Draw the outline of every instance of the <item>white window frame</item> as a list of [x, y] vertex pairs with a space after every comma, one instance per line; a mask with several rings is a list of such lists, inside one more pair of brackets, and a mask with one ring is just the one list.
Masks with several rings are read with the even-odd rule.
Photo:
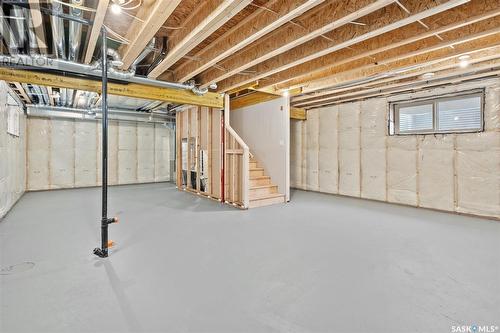
[[[484, 131], [484, 102], [485, 104], [484, 90], [474, 90], [476, 91], [463, 92], [451, 95], [434, 97], [410, 101], [399, 101], [390, 103], [389, 126], [389, 135], [406, 135], [435, 134], [458, 133], [475, 133]], [[473, 97], [480, 97], [481, 101], [480, 106], [480, 128], [466, 129], [439, 130], [438, 111], [438, 103], [440, 102], [452, 100], [458, 100]], [[427, 130], [420, 130], [400, 131], [399, 122], [399, 112], [400, 108], [424, 105], [428, 105], [432, 104], [433, 114], [433, 129]]]

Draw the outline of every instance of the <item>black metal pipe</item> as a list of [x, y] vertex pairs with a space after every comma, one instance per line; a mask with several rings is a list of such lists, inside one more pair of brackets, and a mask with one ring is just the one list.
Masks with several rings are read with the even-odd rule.
[[102, 119], [102, 223], [101, 248], [104, 250], [106, 257], [108, 253], [108, 234], [107, 211], [107, 200], [108, 172], [108, 114], [107, 91], [107, 74], [108, 70], [107, 51], [107, 35], [106, 28], [102, 27], [102, 71], [102, 90], [101, 97]]
[[101, 98], [102, 120], [102, 198], [101, 230], [101, 248], [94, 248], [94, 254], [103, 258], [108, 256], [108, 225], [118, 221], [114, 218], [109, 219], [107, 216], [107, 211], [108, 169], [108, 114], [107, 91], [107, 73], [108, 69], [107, 54], [107, 35], [106, 28], [102, 27], [101, 31], [102, 45], [101, 59], [102, 63], [102, 85]]

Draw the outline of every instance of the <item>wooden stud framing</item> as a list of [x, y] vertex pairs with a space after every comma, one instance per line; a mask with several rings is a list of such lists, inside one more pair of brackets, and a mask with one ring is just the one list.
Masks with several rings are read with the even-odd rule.
[[100, 34], [101, 27], [102, 27], [107, 10], [109, 2], [109, 0], [99, 0], [95, 15], [93, 20], [93, 24], [90, 33], [90, 37], [89, 37], [86, 51], [84, 61], [87, 65], [92, 60], [92, 56], [94, 52], [96, 44]]
[[196, 152], [195, 156], [196, 158], [196, 188], [197, 192], [201, 192], [201, 181], [200, 172], [202, 168], [201, 163], [201, 116], [202, 110], [200, 106], [198, 106], [197, 109], [197, 130], [195, 142]]

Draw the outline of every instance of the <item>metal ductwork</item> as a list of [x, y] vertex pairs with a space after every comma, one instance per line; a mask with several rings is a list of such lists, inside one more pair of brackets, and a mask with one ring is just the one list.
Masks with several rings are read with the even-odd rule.
[[[56, 57], [63, 59], [67, 59], [66, 52], [66, 43], [64, 25], [64, 21], [61, 17], [56, 15], [65, 13], [63, 11], [62, 4], [55, 2], [51, 2], [52, 8], [55, 15], [51, 16], [52, 36], [55, 54], [56, 54]], [[65, 106], [67, 105], [68, 99], [72, 93], [68, 92], [68, 89], [64, 88], [60, 88], [60, 100], [59, 98], [60, 105]]]
[[[31, 116], [57, 117], [66, 118], [95, 120], [101, 118], [101, 108], [87, 110], [69, 107], [55, 107], [43, 105], [27, 105], [27, 114]], [[139, 121], [157, 123], [164, 123], [164, 122], [176, 118], [160, 112], [156, 113], [143, 113], [134, 111], [111, 108], [108, 111], [110, 115], [110, 119], [130, 121]]]
[[[51, 16], [52, 35], [55, 53], [58, 58], [66, 59], [66, 44], [65, 37], [64, 22], [62, 18], [57, 16]], [[52, 7], [53, 11], [56, 15], [63, 13], [63, 9], [61, 4], [57, 2], [51, 2]]]
[[[24, 66], [38, 68], [46, 70], [54, 70], [86, 75], [97, 77], [101, 77], [101, 73], [96, 63], [88, 65], [60, 59], [53, 59], [42, 55], [30, 56], [25, 55], [9, 56], [4, 56], [0, 55], [0, 63], [21, 65]], [[195, 87], [193, 82], [186, 84], [155, 80], [144, 77], [133, 76], [126, 79], [121, 78], [110, 72], [108, 78], [128, 82], [148, 85], [167, 88], [186, 90], [191, 90]]]
[[[80, 45], [81, 41], [82, 29], [82, 24], [75, 21], [69, 21], [69, 45], [68, 60], [77, 62], [79, 58]], [[82, 18], [83, 14], [82, 10], [77, 8], [71, 7], [70, 10], [70, 15], [77, 18]], [[72, 0], [71, 3], [77, 5], [82, 5], [84, 1], [80, 0]]]
[[131, 66], [134, 70], [135, 71], [138, 64], [144, 60], [155, 48], [155, 39], [154, 37], [146, 47], [136, 59]]
[[0, 34], [3, 38], [4, 39], [7, 46], [11, 55], [16, 55], [18, 54], [19, 46], [9, 24], [8, 24], [6, 16], [1, 6], [0, 7]]
[[27, 17], [26, 12], [27, 14], [27, 9], [22, 8], [18, 6], [13, 6], [11, 12], [15, 19], [12, 19], [13, 27], [10, 27], [13, 29], [16, 41], [19, 48], [23, 48], [26, 42], [26, 33], [25, 22], [24, 18]]

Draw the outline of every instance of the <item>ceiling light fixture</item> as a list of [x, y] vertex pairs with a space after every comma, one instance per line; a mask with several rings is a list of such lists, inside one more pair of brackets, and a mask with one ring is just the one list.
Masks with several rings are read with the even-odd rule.
[[463, 55], [457, 58], [460, 62], [459, 61], [459, 65], [461, 68], [465, 68], [469, 66], [469, 63], [470, 55]]
[[423, 79], [429, 79], [435, 76], [435, 73], [431, 72], [427, 72], [429, 73], [424, 73], [422, 76]]
[[122, 9], [120, 5], [116, 3], [114, 3], [111, 5], [111, 9], [112, 13], [117, 15], [121, 13]]

